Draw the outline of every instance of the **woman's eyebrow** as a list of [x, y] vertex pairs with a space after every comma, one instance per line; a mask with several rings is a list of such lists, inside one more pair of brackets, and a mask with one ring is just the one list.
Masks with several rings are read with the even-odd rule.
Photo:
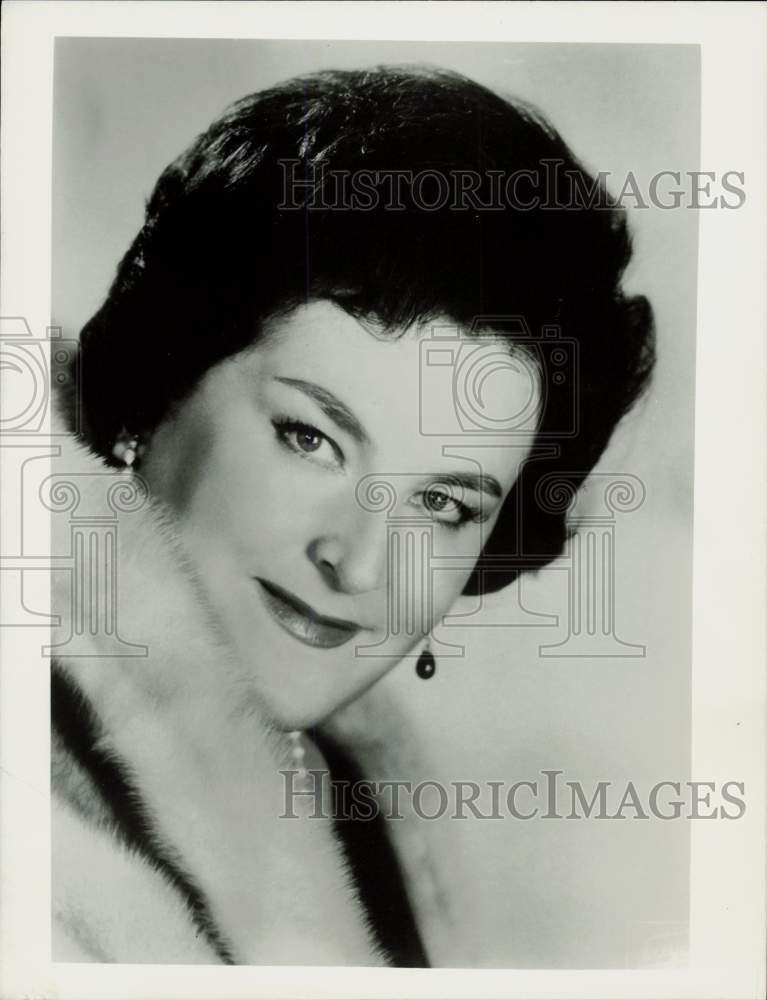
[[487, 493], [496, 498], [502, 497], [503, 492], [499, 482], [495, 477], [485, 474], [477, 474], [465, 472], [453, 472], [434, 477], [435, 484], [441, 482], [447, 485], [456, 485], [474, 491]]
[[370, 438], [353, 412], [330, 391], [314, 383], [299, 379], [275, 376], [276, 381], [298, 390], [313, 399], [327, 417], [361, 444], [370, 444]]

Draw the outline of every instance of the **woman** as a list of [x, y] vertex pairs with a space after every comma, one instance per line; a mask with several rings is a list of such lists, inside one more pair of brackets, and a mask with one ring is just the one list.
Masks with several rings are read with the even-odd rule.
[[[80, 440], [61, 460], [90, 510], [122, 490], [114, 567], [116, 618], [102, 634], [82, 626], [82, 605], [98, 601], [95, 583], [62, 582], [55, 595], [65, 626], [52, 673], [54, 957], [64, 960], [313, 964], [463, 964], [457, 860], [442, 856], [417, 816], [390, 825], [307, 817], [317, 800], [305, 768], [347, 778], [407, 776], [408, 762], [424, 752], [372, 686], [403, 659], [427, 680], [437, 666], [428, 633], [461, 595], [493, 592], [558, 556], [566, 538], [565, 510], [546, 502], [546, 485], [556, 476], [577, 490], [648, 378], [653, 358], [650, 307], [619, 289], [631, 249], [623, 216], [548, 125], [532, 111], [453, 73], [386, 67], [366, 72], [328, 72], [292, 81], [239, 101], [162, 174], [104, 305], [81, 332], [79, 384], [65, 405]], [[69, 606], [80, 640], [75, 651], [67, 637]]]

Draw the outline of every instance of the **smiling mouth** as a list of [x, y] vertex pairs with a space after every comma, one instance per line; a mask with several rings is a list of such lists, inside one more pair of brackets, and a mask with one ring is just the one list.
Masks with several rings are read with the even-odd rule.
[[362, 626], [349, 621], [327, 617], [319, 614], [307, 604], [275, 584], [256, 577], [263, 603], [279, 626], [295, 638], [308, 645], [320, 648], [333, 648], [344, 644], [362, 630]]

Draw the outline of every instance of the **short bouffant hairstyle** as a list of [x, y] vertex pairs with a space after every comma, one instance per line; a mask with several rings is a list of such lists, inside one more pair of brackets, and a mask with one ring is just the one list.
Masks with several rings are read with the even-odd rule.
[[[68, 402], [84, 439], [109, 462], [119, 432], [150, 434], [173, 404], [183, 399], [211, 366], [256, 341], [267, 319], [308, 301], [325, 298], [392, 331], [442, 316], [471, 331], [482, 317], [499, 317], [496, 328], [534, 356], [560, 330], [559, 372], [547, 378], [538, 438], [547, 444], [525, 464], [466, 587], [466, 593], [491, 592], [560, 555], [567, 537], [566, 510], [541, 501], [541, 486], [558, 473], [577, 490], [602, 453], [614, 429], [647, 383], [654, 361], [652, 310], [644, 297], [626, 297], [619, 284], [632, 251], [624, 213], [602, 184], [583, 168], [554, 129], [535, 111], [452, 72], [408, 67], [385, 67], [362, 71], [326, 71], [292, 80], [238, 100], [162, 173], [149, 200], [143, 226], [121, 262], [105, 303], [81, 331], [78, 394]], [[392, 188], [393, 176], [418, 181], [418, 193], [413, 184]]]

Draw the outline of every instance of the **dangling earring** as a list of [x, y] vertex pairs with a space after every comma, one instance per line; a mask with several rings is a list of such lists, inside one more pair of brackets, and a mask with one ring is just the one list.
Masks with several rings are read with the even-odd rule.
[[436, 669], [436, 663], [435, 658], [429, 647], [427, 638], [427, 643], [425, 647], [421, 652], [417, 660], [416, 669], [417, 676], [423, 680], [427, 680], [434, 676]]
[[132, 434], [124, 426], [117, 437], [111, 453], [117, 460], [122, 462], [127, 469], [131, 469], [137, 459], [142, 453], [144, 449], [138, 434]]

